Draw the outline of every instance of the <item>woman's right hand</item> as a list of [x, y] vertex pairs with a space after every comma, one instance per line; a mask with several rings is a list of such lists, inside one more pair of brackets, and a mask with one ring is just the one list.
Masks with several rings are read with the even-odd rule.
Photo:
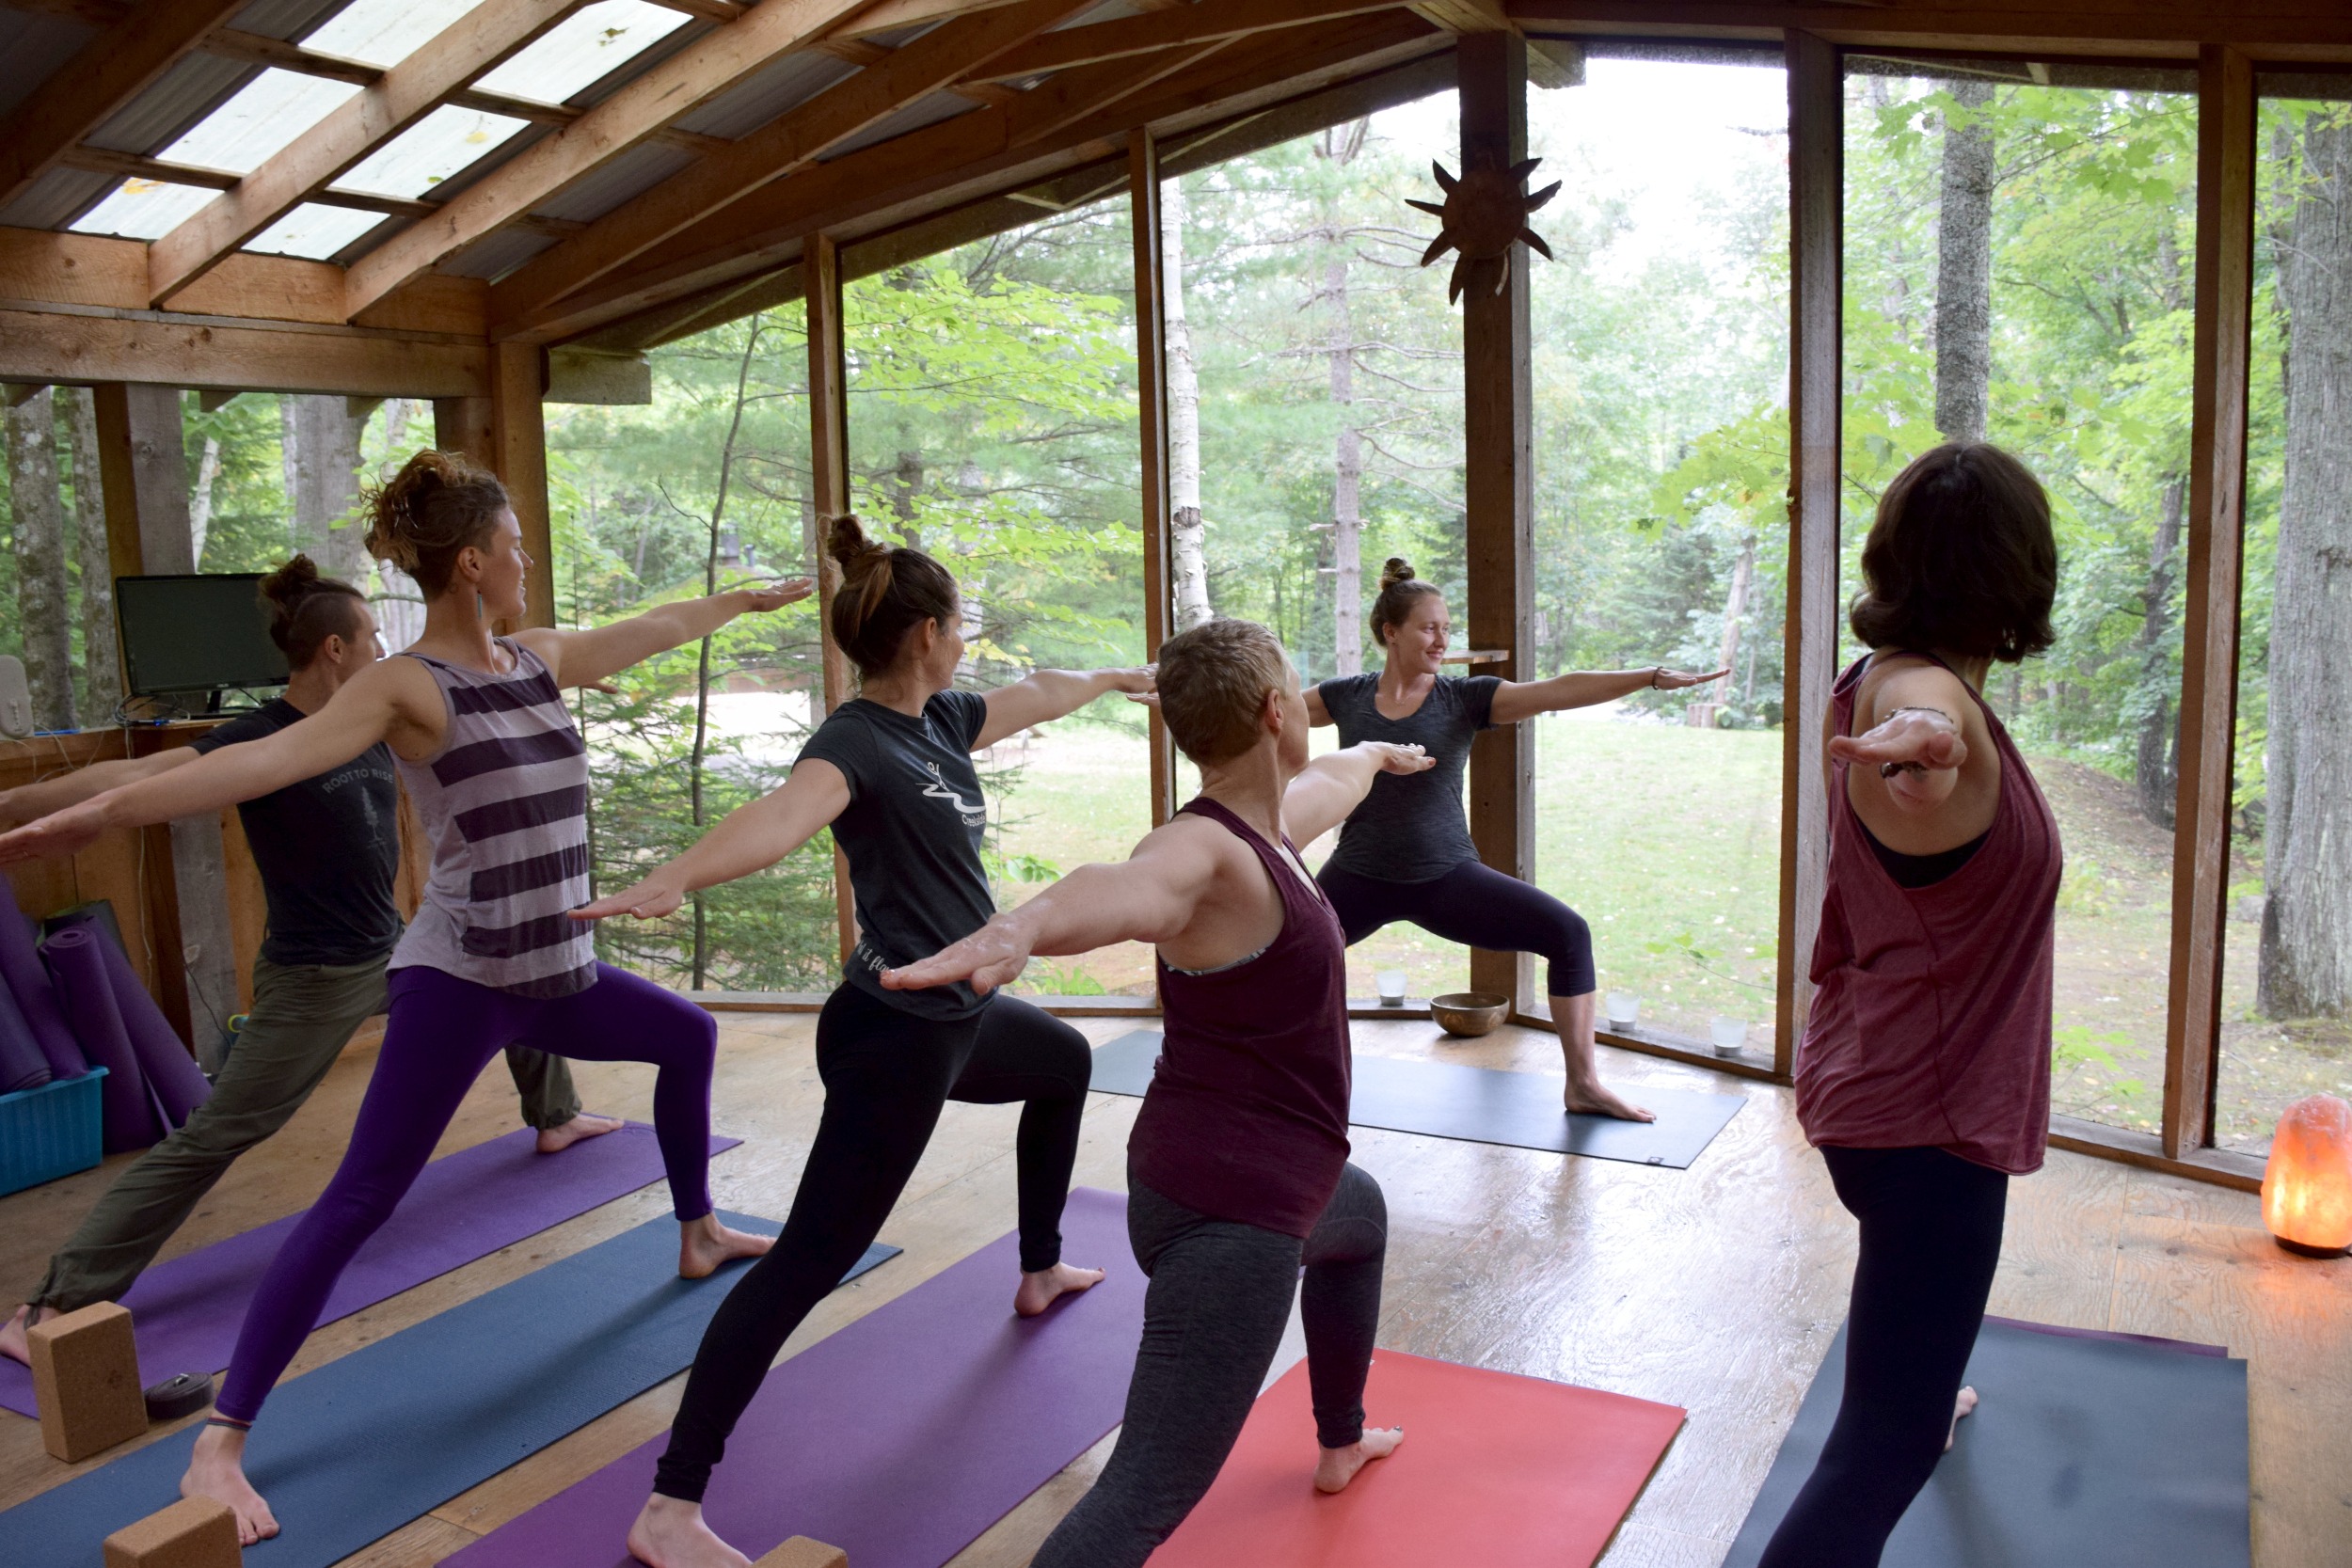
[[103, 795], [61, 810], [0, 835], [0, 864], [11, 864], [38, 859], [69, 856], [97, 841], [107, 827]]
[[688, 890], [673, 877], [659, 871], [630, 887], [569, 911], [572, 920], [585, 922], [624, 915], [641, 919], [658, 919], [675, 912], [684, 902]]
[[1436, 759], [1428, 755], [1422, 745], [1372, 741], [1359, 743], [1377, 763], [1381, 771], [1399, 774], [1410, 774], [1424, 771], [1434, 767]]

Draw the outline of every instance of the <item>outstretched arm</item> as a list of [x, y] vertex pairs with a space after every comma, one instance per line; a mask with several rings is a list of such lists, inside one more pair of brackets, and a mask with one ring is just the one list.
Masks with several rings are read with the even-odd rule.
[[1306, 846], [1346, 818], [1361, 801], [1382, 771], [1406, 774], [1424, 771], [1436, 762], [1420, 746], [1365, 741], [1318, 757], [1288, 784], [1283, 800], [1284, 832], [1297, 845]]
[[197, 759], [199, 753], [183, 745], [139, 758], [123, 758], [96, 763], [0, 793], [0, 826], [10, 827], [34, 821], [103, 792], [149, 778]]
[[797, 763], [784, 786], [732, 812], [692, 847], [634, 885], [570, 911], [577, 921], [627, 914], [640, 918], [660, 918], [675, 911], [691, 892], [736, 879], [770, 866], [794, 851], [836, 818], [851, 799], [847, 780], [834, 764], [812, 757]]
[[1116, 691], [1137, 695], [1152, 693], [1155, 687], [1151, 667], [1080, 672], [1039, 670], [1021, 681], [986, 692], [987, 717], [972, 749], [980, 750], [1030, 726], [1064, 717], [1106, 693]]
[[711, 596], [675, 602], [602, 626], [581, 629], [529, 628], [516, 635], [549, 666], [558, 687], [591, 686], [652, 656], [707, 636], [746, 612], [768, 612], [808, 596], [815, 589], [811, 578], [796, 578], [773, 586], [730, 590]]
[[1875, 687], [1867, 719], [1876, 720], [1861, 736], [1832, 736], [1828, 749], [1832, 758], [1873, 768], [1883, 785], [1883, 796], [1897, 813], [1927, 820], [1940, 815], [1953, 800], [1971, 750], [1965, 737], [1966, 719], [1975, 705], [1963, 683], [1947, 669], [1919, 663], [1897, 669]]
[[1629, 671], [1573, 672], [1540, 682], [1503, 682], [1494, 692], [1488, 721], [1498, 725], [1515, 723], [1542, 713], [1581, 707], [1617, 700], [1644, 689], [1679, 689], [1725, 677], [1729, 669], [1701, 674], [1660, 666]]

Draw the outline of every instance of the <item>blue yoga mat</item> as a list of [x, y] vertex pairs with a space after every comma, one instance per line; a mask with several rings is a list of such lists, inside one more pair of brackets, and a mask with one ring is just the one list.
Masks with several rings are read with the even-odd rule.
[[[660, 1218], [584, 1250], [279, 1386], [250, 1436], [246, 1472], [275, 1511], [282, 1534], [246, 1550], [254, 1568], [326, 1568], [682, 1370], [691, 1363], [706, 1325], [744, 1265], [733, 1264], [698, 1282], [676, 1276], [676, 1224]], [[103, 1537], [173, 1502], [199, 1427], [132, 1452], [0, 1514], [0, 1560], [13, 1568], [87, 1568], [98, 1561]], [[900, 1250], [877, 1243], [846, 1277], [852, 1280]], [[727, 1214], [735, 1227], [774, 1234], [772, 1222]]]

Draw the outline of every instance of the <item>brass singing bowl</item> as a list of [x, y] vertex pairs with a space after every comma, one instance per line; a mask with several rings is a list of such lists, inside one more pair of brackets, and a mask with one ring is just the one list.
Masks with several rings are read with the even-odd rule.
[[1509, 999], [1500, 994], [1471, 991], [1453, 993], [1433, 997], [1430, 1004], [1432, 1016], [1447, 1033], [1461, 1037], [1474, 1037], [1486, 1035], [1507, 1021], [1511, 1008]]

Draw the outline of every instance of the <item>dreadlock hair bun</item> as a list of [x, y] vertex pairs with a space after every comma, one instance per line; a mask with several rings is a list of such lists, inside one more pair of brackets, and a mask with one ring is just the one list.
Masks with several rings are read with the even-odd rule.
[[274, 642], [286, 654], [292, 669], [298, 671], [312, 664], [328, 636], [339, 636], [354, 641], [359, 631], [366, 600], [358, 589], [344, 580], [322, 575], [308, 555], [297, 554], [260, 580], [259, 593], [270, 614], [269, 631]]
[[498, 513], [510, 507], [509, 498], [497, 477], [459, 453], [427, 450], [415, 453], [389, 482], [372, 489], [365, 499], [371, 516], [365, 543], [371, 555], [412, 577], [430, 598], [445, 591], [453, 574], [457, 556], [464, 548], [484, 546], [493, 532]]
[[959, 594], [953, 575], [933, 557], [912, 547], [893, 546], [869, 539], [855, 515], [843, 515], [831, 519], [827, 531], [828, 551], [841, 568], [843, 578], [831, 608], [831, 625], [834, 640], [866, 676], [880, 673], [896, 664], [908, 635], [922, 622], [950, 622], [959, 614]]

